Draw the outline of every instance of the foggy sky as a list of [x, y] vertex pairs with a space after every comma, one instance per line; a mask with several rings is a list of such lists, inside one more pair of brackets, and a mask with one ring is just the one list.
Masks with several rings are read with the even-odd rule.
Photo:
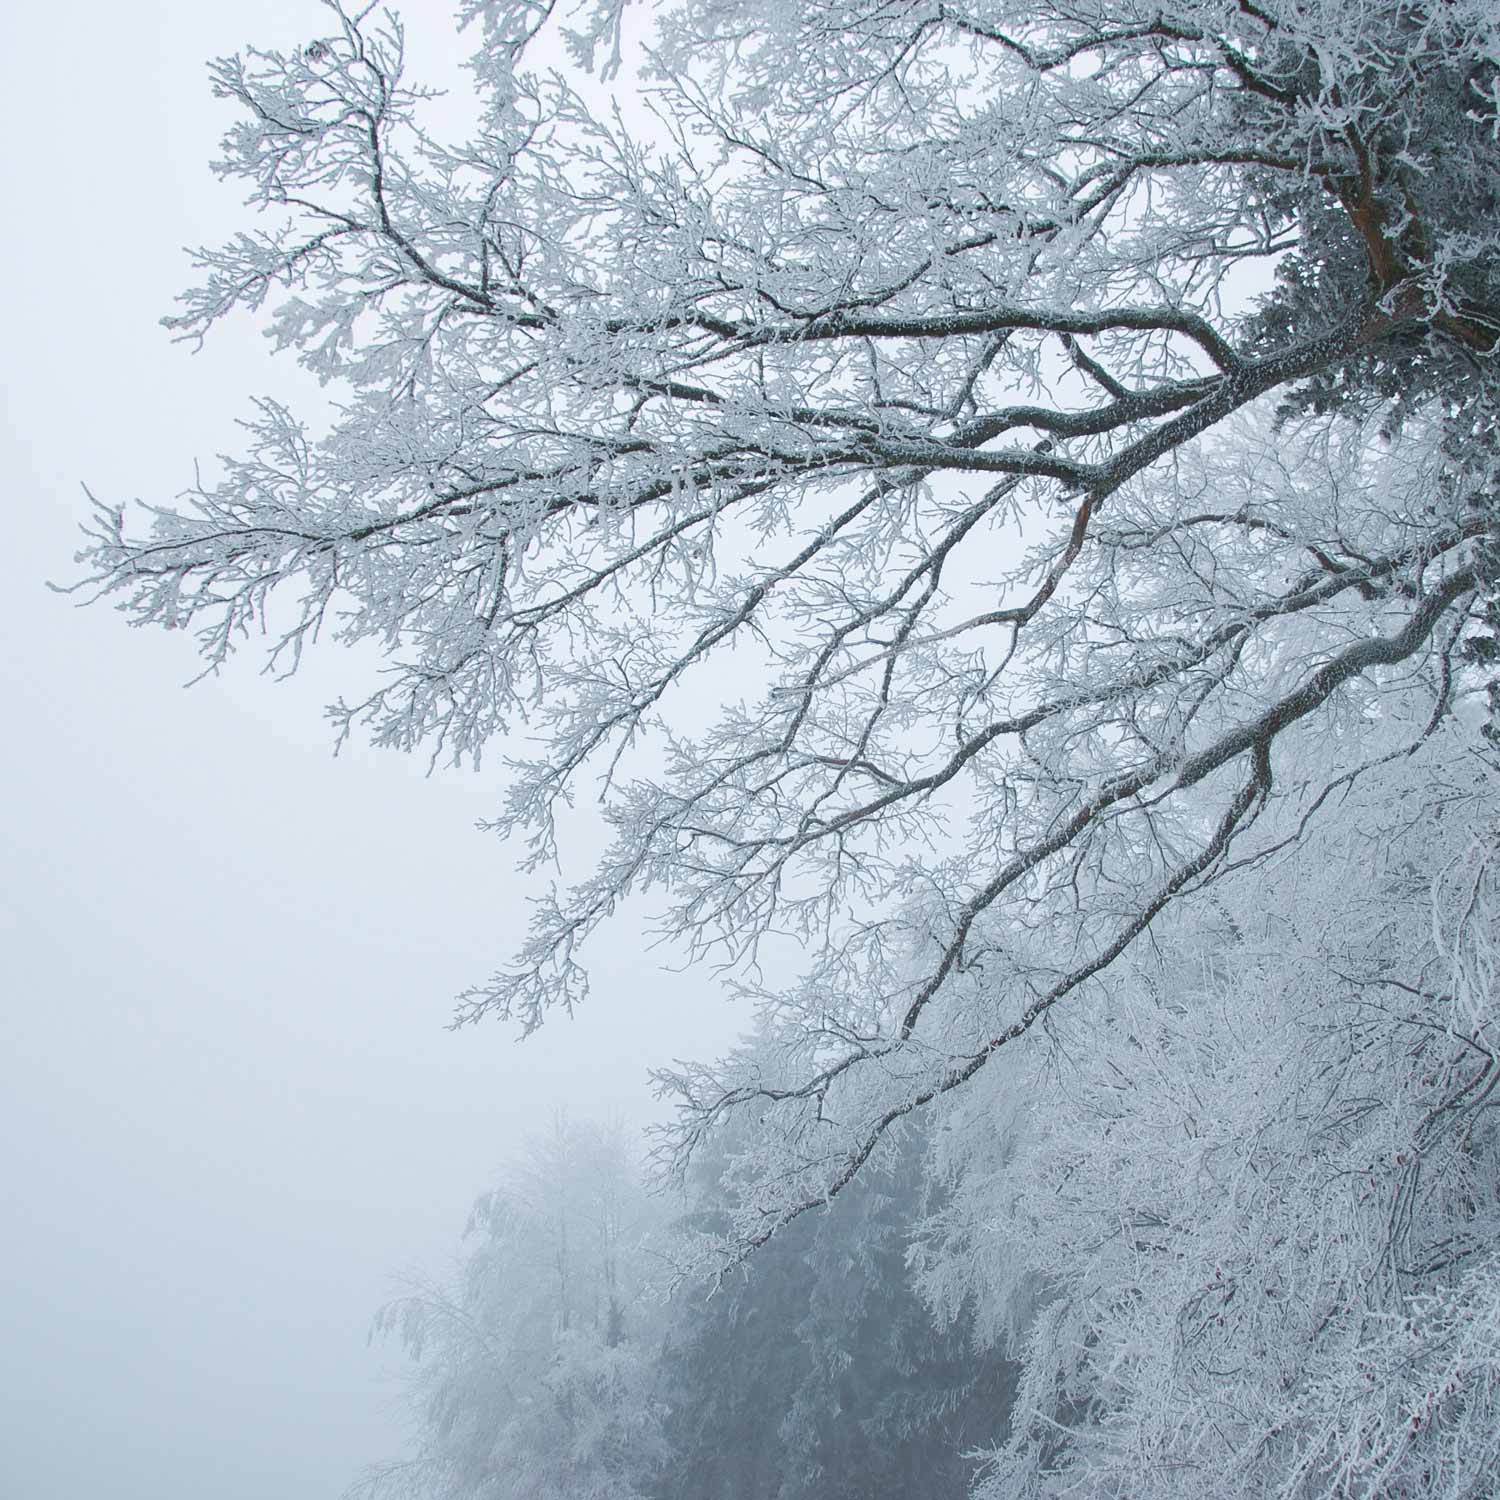
[[246, 42], [288, 46], [328, 28], [313, 1], [150, 0], [136, 7], [84, 0], [71, 5], [9, 5], [0, 17], [5, 474], [10, 522], [2, 554], [5, 858], [0, 916], [0, 1182], [0, 1496], [22, 1500], [301, 1500], [337, 1495], [361, 1467], [400, 1448], [393, 1389], [364, 1340], [370, 1316], [406, 1267], [441, 1272], [468, 1209], [518, 1139], [558, 1108], [647, 1116], [646, 1064], [721, 1051], [734, 1025], [705, 978], [660, 974], [624, 924], [602, 954], [589, 1011], [519, 1046], [503, 1026], [446, 1032], [453, 994], [506, 960], [524, 925], [526, 889], [498, 843], [472, 829], [501, 799], [493, 772], [426, 775], [422, 761], [350, 746], [336, 762], [320, 707], [369, 668], [330, 648], [290, 684], [262, 677], [253, 650], [222, 677], [183, 691], [196, 666], [190, 641], [128, 629], [107, 605], [81, 610], [43, 585], [71, 578], [86, 483], [103, 499], [170, 499], [236, 438], [250, 395], [300, 388], [245, 320], [193, 356], [156, 325], [191, 276], [182, 249], [246, 225], [239, 187], [216, 184], [206, 166], [233, 111], [209, 98], [203, 63]]

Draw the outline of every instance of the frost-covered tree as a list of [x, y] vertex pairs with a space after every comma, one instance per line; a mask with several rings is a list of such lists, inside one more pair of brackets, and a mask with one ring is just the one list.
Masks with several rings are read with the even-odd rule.
[[852, 1180], [895, 1120], [958, 1088], [1132, 953], [1161, 917], [1234, 867], [1345, 815], [1338, 794], [1365, 773], [1370, 725], [1397, 716], [1419, 741], [1444, 719], [1470, 619], [1494, 614], [1500, 247], [1500, 24], [1492, 0], [688, 0], [665, 7], [644, 67], [653, 113], [640, 124], [527, 59], [564, 27], [580, 67], [621, 59], [624, 0], [465, 0], [484, 119], [469, 141], [428, 134], [394, 15], [332, 2], [323, 33], [293, 53], [251, 52], [215, 64], [214, 85], [238, 111], [219, 170], [248, 184], [260, 224], [198, 258], [203, 277], [172, 324], [191, 340], [236, 308], [268, 308], [273, 340], [337, 389], [337, 418], [321, 433], [271, 403], [255, 409], [245, 452], [149, 523], [107, 508], [84, 555], [93, 582], [139, 622], [196, 630], [211, 667], [261, 627], [284, 666], [320, 633], [386, 651], [380, 686], [333, 709], [339, 731], [463, 760], [499, 736], [508, 758], [499, 831], [524, 833], [539, 871], [555, 853], [554, 810], [577, 791], [599, 794], [615, 840], [593, 873], [542, 900], [526, 947], [459, 1010], [534, 1025], [586, 993], [581, 947], [627, 892], [654, 888], [664, 930], [696, 954], [748, 965], [767, 936], [793, 933], [809, 955], [801, 982], [759, 995], [772, 1048], [664, 1076], [679, 1098], [684, 1155], [741, 1108], [760, 1123], [742, 1164], [738, 1244], [751, 1247]]
[[452, 1281], [415, 1286], [379, 1313], [375, 1333], [397, 1338], [413, 1362], [410, 1395], [412, 1440], [406, 1456], [375, 1468], [349, 1492], [351, 1500], [638, 1500], [662, 1453], [660, 1405], [655, 1396], [656, 1302], [646, 1291], [651, 1267], [643, 1249], [654, 1214], [622, 1128], [573, 1123], [559, 1117], [549, 1134], [533, 1139], [509, 1166], [501, 1185], [476, 1203], [467, 1232], [473, 1245]]
[[[1156, 944], [1055, 1024], [1054, 1048], [1015, 1059], [1010, 1078], [991, 1077], [950, 1115], [943, 1156], [958, 1185], [950, 1204], [929, 1220], [922, 1276], [935, 1305], [976, 1304], [982, 1333], [1013, 1338], [1024, 1365], [1009, 1444], [996, 1452], [977, 1496], [992, 1500], [1058, 1495], [1180, 1500], [1276, 1496], [1292, 1500], [1476, 1500], [1494, 1494], [1500, 1464], [1500, 1022], [1494, 971], [1500, 944], [1500, 762], [1478, 737], [1438, 736], [1374, 788], [1356, 787], [1342, 822], [1319, 827], [1302, 859], [1277, 862], [1258, 885], [1224, 883], [1213, 909], [1161, 924]], [[1383, 725], [1381, 738], [1396, 746], [1413, 726]]]
[[[997, 1347], [976, 1342], [971, 1298], [933, 1317], [907, 1262], [914, 1226], [933, 1198], [923, 1169], [926, 1141], [909, 1129], [825, 1212], [805, 1216], [711, 1289], [689, 1280], [677, 1289], [658, 1364], [667, 1453], [652, 1492], [655, 1500], [857, 1500], [884, 1495], [963, 1500], [976, 1467], [975, 1451], [998, 1442], [1005, 1430], [1016, 1367]], [[714, 1236], [732, 1224], [731, 1204], [717, 1172], [734, 1143], [720, 1140], [712, 1162], [700, 1162], [691, 1211], [680, 1224], [679, 1254], [693, 1233]]]
[[926, 1202], [922, 1141], [913, 1130], [825, 1214], [806, 1216], [747, 1266], [717, 1282], [681, 1274], [696, 1241], [726, 1225], [726, 1190], [713, 1167], [700, 1162], [693, 1194], [669, 1221], [666, 1201], [648, 1199], [621, 1131], [561, 1121], [509, 1163], [500, 1186], [475, 1204], [461, 1266], [448, 1282], [417, 1285], [380, 1312], [375, 1331], [399, 1339], [411, 1359], [407, 1388], [411, 1431], [405, 1457], [375, 1467], [349, 1493], [349, 1500], [854, 1500], [883, 1493], [921, 1494], [931, 1500], [962, 1500], [976, 1466], [974, 1451], [1003, 1437], [1015, 1367], [999, 1350], [975, 1347], [971, 1312], [933, 1319], [907, 1263], [913, 1228]]

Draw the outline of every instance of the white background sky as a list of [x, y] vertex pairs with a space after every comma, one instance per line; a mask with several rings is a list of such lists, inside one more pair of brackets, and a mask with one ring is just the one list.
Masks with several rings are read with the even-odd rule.
[[[353, 748], [335, 763], [320, 709], [357, 667], [338, 651], [321, 653], [298, 682], [272, 684], [249, 655], [223, 678], [182, 690], [194, 667], [189, 641], [127, 629], [118, 614], [46, 593], [43, 580], [69, 578], [87, 482], [102, 499], [169, 499], [235, 438], [249, 395], [297, 388], [247, 322], [228, 329], [195, 357], [156, 326], [190, 276], [182, 245], [215, 240], [243, 224], [239, 188], [216, 185], [206, 168], [232, 109], [209, 99], [203, 63], [246, 42], [290, 46], [328, 29], [314, 0], [60, 0], [0, 7], [0, 314], [6, 502], [0, 674], [5, 844], [0, 912], [0, 1493], [4, 1500], [304, 1500], [337, 1495], [362, 1466], [400, 1447], [393, 1386], [364, 1342], [370, 1316], [404, 1268], [442, 1269], [469, 1206], [522, 1135], [563, 1104], [575, 1114], [648, 1114], [647, 1063], [719, 1052], [734, 1028], [708, 980], [662, 975], [624, 929], [601, 954], [590, 1011], [519, 1046], [502, 1026], [446, 1032], [452, 994], [505, 960], [525, 922], [524, 890], [500, 846], [471, 827], [500, 801], [493, 773], [425, 776], [418, 761]], [[423, 24], [441, 38], [448, 6], [422, 4]]]

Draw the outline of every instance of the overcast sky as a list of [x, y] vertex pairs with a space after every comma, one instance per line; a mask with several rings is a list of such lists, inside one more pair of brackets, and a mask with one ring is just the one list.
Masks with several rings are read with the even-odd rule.
[[472, 829], [500, 800], [491, 774], [425, 774], [418, 761], [353, 748], [335, 761], [321, 710], [359, 664], [323, 653], [295, 683], [272, 683], [248, 656], [222, 678], [184, 690], [195, 664], [188, 641], [128, 630], [117, 613], [47, 593], [43, 581], [69, 579], [87, 483], [102, 499], [168, 499], [235, 440], [248, 395], [297, 389], [248, 323], [228, 330], [195, 357], [156, 326], [190, 276], [182, 245], [217, 239], [243, 223], [238, 189], [217, 184], [206, 169], [231, 110], [208, 97], [204, 61], [249, 42], [290, 45], [327, 29], [313, 0], [147, 0], [135, 5], [75, 0], [0, 7], [0, 175], [3, 179], [4, 466], [10, 524], [0, 553], [5, 827], [0, 1030], [0, 1495], [17, 1500], [306, 1500], [337, 1495], [362, 1467], [400, 1447], [392, 1384], [364, 1342], [370, 1316], [404, 1268], [442, 1269], [468, 1209], [520, 1136], [558, 1108], [647, 1116], [646, 1064], [721, 1051], [734, 1021], [704, 978], [661, 975], [624, 925], [601, 955], [590, 1010], [519, 1046], [501, 1026], [446, 1032], [453, 993], [505, 960], [524, 923], [526, 890], [499, 844]]

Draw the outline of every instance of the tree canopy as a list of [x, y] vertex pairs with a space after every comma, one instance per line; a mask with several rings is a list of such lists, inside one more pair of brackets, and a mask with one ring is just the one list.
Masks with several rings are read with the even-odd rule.
[[[684, 0], [665, 11], [641, 67], [650, 111], [596, 108], [601, 87], [533, 69], [530, 56], [562, 27], [579, 63], [609, 72], [633, 44], [623, 0], [579, 4], [568, 18], [538, 0], [466, 0], [483, 121], [462, 143], [429, 134], [395, 15], [328, 3], [328, 32], [293, 52], [250, 51], [214, 64], [214, 85], [237, 109], [218, 170], [248, 183], [259, 226], [198, 254], [201, 279], [170, 324], [193, 340], [235, 309], [265, 307], [273, 341], [331, 384], [339, 405], [327, 432], [266, 401], [253, 411], [244, 452], [149, 521], [105, 507], [83, 556], [91, 582], [139, 622], [195, 630], [210, 668], [260, 629], [284, 667], [317, 637], [379, 644], [388, 668], [376, 690], [332, 708], [339, 733], [464, 761], [498, 738], [506, 755], [500, 832], [524, 834], [538, 878], [557, 852], [556, 810], [576, 793], [601, 797], [614, 842], [592, 873], [540, 898], [526, 947], [461, 1001], [459, 1020], [504, 1016], [530, 1029], [587, 993], [583, 944], [628, 893], [652, 889], [666, 934], [732, 969], [762, 1008], [763, 1045], [661, 1075], [679, 1102], [679, 1164], [739, 1111], [758, 1125], [737, 1163], [733, 1256], [848, 1185], [898, 1120], [965, 1086], [1066, 1001], [1086, 1003], [1172, 912], [1303, 843], [1350, 805], [1346, 795], [1441, 737], [1469, 661], [1494, 654], [1500, 235], [1500, 30], [1491, 0], [1085, 0], [1034, 7], [1019, 0]], [[808, 955], [796, 984], [758, 984], [761, 946], [790, 933]]]

